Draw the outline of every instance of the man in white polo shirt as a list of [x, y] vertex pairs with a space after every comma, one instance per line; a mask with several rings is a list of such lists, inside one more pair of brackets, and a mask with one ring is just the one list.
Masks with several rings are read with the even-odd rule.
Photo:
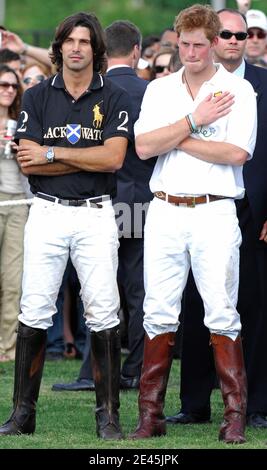
[[224, 421], [220, 430], [219, 439], [229, 443], [245, 443], [246, 382], [240, 333], [241, 327], [239, 315], [236, 309], [239, 273], [239, 248], [241, 240], [234, 200], [244, 197], [242, 166], [253, 154], [256, 136], [256, 100], [252, 86], [246, 81], [228, 72], [220, 65], [213, 63], [212, 57], [220, 27], [218, 15], [208, 6], [195, 5], [180, 12], [175, 21], [180, 57], [184, 67], [176, 73], [152, 82], [145, 93], [140, 115], [135, 127], [137, 152], [142, 160], [159, 155], [150, 183], [150, 188], [155, 196], [149, 207], [145, 229], [145, 253], [144, 264], [145, 276], [144, 327], [146, 332], [143, 368], [140, 386], [139, 403], [140, 418], [138, 426], [132, 437], [136, 439], [162, 435], [167, 432], [163, 412], [164, 401], [171, 362], [175, 333], [178, 327], [181, 299], [190, 266], [205, 307], [205, 324], [210, 330], [216, 366], [225, 405]]

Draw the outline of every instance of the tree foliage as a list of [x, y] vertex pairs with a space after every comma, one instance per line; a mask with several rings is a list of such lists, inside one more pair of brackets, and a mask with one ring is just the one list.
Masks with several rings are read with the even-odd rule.
[[[172, 25], [175, 17], [180, 10], [196, 3], [206, 4], [211, 2], [211, 0], [172, 0], [144, 0], [140, 1], [122, 0], [44, 0], [13, 0], [6, 2], [6, 19], [5, 24], [7, 28], [20, 34], [24, 40], [35, 44], [39, 41], [40, 45], [47, 47], [54, 35], [54, 31], [57, 25], [65, 17], [78, 11], [90, 11], [95, 13], [104, 27], [108, 25], [113, 21], [117, 19], [128, 19], [138, 25], [144, 35], [153, 34], [158, 34], [167, 27]], [[251, 8], [261, 9], [267, 13], [267, 4], [266, 0], [252, 0]], [[236, 8], [236, 0], [226, 0], [226, 6]], [[31, 33], [35, 30], [35, 34]]]

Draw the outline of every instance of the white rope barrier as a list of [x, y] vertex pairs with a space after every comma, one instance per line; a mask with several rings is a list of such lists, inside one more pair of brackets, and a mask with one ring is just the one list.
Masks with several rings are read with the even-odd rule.
[[32, 204], [33, 200], [33, 198], [29, 199], [14, 200], [0, 201], [0, 207], [3, 206], [15, 206]]

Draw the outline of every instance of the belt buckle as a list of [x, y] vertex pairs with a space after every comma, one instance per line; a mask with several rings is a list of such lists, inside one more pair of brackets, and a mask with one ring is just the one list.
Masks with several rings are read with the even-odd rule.
[[73, 205], [75, 207], [83, 207], [81, 206], [86, 205], [86, 200], [82, 201], [84, 200], [70, 200], [71, 205]]
[[155, 193], [156, 197], [157, 197], [161, 199], [166, 200], [165, 195], [162, 191], [158, 191]]
[[78, 207], [80, 205], [78, 200], [71, 199], [67, 201], [69, 202], [68, 203], [67, 205], [75, 207]]
[[189, 206], [187, 207], [194, 208], [195, 208], [196, 202], [196, 198], [194, 195], [192, 198], [192, 203], [187, 205]]
[[88, 200], [90, 207], [95, 208], [103, 208], [103, 205], [101, 204], [103, 200], [104, 199], [100, 196], [96, 196], [96, 197], [89, 198]]
[[97, 203], [93, 201], [89, 201], [90, 207], [95, 208], [101, 208], [99, 209], [103, 208], [103, 205], [101, 203]]

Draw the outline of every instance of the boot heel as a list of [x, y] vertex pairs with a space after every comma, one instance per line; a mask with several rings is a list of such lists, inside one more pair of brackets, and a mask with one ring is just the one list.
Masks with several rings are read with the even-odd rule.
[[31, 415], [30, 416], [27, 412], [25, 413], [24, 417], [22, 412], [18, 415], [16, 420], [16, 414], [17, 413], [13, 412], [9, 420], [0, 427], [0, 435], [16, 435], [27, 434], [29, 435], [34, 433], [35, 431], [35, 424], [36, 426], [35, 419], [35, 413]]
[[138, 426], [135, 432], [129, 435], [129, 439], [143, 439], [147, 438], [158, 437], [166, 435], [166, 426], [165, 421], [161, 423], [154, 423], [150, 420], [149, 419], [147, 423], [143, 420], [142, 421]]
[[29, 327], [19, 322], [17, 342], [16, 347], [15, 370], [14, 392], [13, 397], [14, 409], [8, 421], [0, 427], [0, 435], [10, 435], [33, 434], [35, 430], [35, 424], [36, 406], [38, 398], [41, 381], [44, 362], [46, 338], [47, 332], [36, 328]]

